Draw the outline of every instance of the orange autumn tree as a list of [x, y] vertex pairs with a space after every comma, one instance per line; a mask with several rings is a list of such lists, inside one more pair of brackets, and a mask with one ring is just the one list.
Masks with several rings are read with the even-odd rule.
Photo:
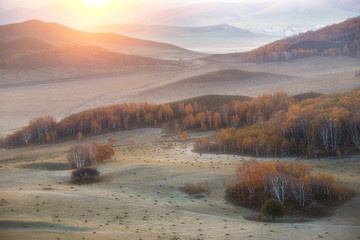
[[109, 145], [107, 144], [98, 144], [97, 147], [97, 149], [95, 154], [95, 158], [96, 162], [100, 163], [101, 162], [105, 163], [115, 155], [114, 149]]

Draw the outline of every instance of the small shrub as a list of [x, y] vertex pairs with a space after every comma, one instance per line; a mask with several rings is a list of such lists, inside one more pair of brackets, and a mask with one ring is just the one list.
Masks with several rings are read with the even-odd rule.
[[136, 139], [134, 138], [133, 137], [130, 141], [130, 145], [136, 145], [137, 143]]
[[209, 191], [200, 185], [198, 184], [186, 184], [182, 186], [178, 189], [181, 191], [191, 196], [201, 193]]
[[312, 201], [305, 209], [311, 216], [316, 217], [324, 216], [325, 215], [325, 211], [326, 209], [324, 205], [316, 201]]
[[282, 204], [278, 201], [274, 199], [268, 199], [264, 204], [261, 209], [262, 212], [265, 216], [270, 217], [270, 216], [274, 219], [277, 217], [282, 217], [284, 214], [284, 209]]
[[72, 172], [71, 179], [75, 181], [80, 181], [84, 183], [88, 182], [92, 180], [96, 177], [100, 175], [100, 173], [96, 168], [92, 168], [85, 167], [77, 169]]

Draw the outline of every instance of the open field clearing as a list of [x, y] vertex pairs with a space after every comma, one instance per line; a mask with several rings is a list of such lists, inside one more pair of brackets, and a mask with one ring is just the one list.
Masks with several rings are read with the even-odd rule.
[[[192, 152], [193, 142], [197, 136], [213, 135], [214, 132], [195, 133], [189, 134], [189, 140], [185, 143], [174, 140], [173, 146], [168, 146], [169, 138], [162, 133], [160, 129], [137, 129], [110, 134], [117, 140], [115, 147], [116, 155], [111, 162], [97, 166], [101, 174], [97, 182], [86, 185], [78, 185], [70, 182], [71, 171], [67, 169], [66, 153], [70, 146], [80, 141], [72, 141], [51, 145], [37, 146], [31, 151], [27, 148], [2, 150], [0, 157], [0, 210], [0, 239], [164, 239], [290, 239], [295, 237], [299, 239], [357, 239], [360, 235], [360, 223], [359, 194], [336, 210], [333, 216], [310, 220], [302, 223], [274, 223], [252, 222], [244, 219], [244, 216], [256, 216], [257, 212], [227, 203], [224, 197], [227, 180], [235, 175], [235, 169], [241, 160], [249, 157], [230, 155], [200, 154]], [[339, 158], [303, 160], [312, 167], [312, 174], [327, 172], [341, 179], [346, 185], [360, 191], [360, 163], [358, 155], [350, 158]], [[209, 185], [209, 191], [198, 198], [191, 197], [177, 189], [185, 184], [203, 184], [207, 181]], [[92, 140], [105, 142], [110, 133], [81, 140], [81, 142]], [[129, 145], [130, 140], [136, 137], [137, 145]], [[278, 160], [274, 158], [260, 158], [259, 161]], [[280, 160], [294, 161], [294, 157]]]
[[[335, 92], [355, 89], [360, 87], [360, 78], [355, 76], [355, 72], [359, 67], [359, 59], [346, 57], [326, 58], [312, 57], [314, 58], [303, 59], [286, 62], [255, 64], [219, 63], [196, 60], [184, 61], [183, 66], [161, 67], [116, 70], [112, 69], [83, 69], [55, 68], [32, 70], [0, 69], [0, 137], [24, 126], [35, 117], [47, 115], [52, 115], [58, 120], [72, 113], [96, 107], [125, 102], [135, 102], [146, 101], [158, 103], [170, 102], [207, 94], [245, 95], [255, 97], [259, 94], [284, 91], [290, 94], [297, 94], [311, 91], [323, 93]], [[241, 76], [224, 76], [222, 70], [232, 71], [237, 70], [266, 73], [249, 78]], [[213, 80], [208, 82], [205, 74], [210, 75]], [[199, 76], [200, 81], [193, 81], [195, 76]]]

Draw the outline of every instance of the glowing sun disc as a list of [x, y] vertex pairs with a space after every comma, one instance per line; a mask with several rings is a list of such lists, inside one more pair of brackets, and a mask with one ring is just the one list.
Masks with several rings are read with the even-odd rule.
[[109, 0], [84, 0], [85, 3], [91, 5], [95, 6], [99, 6], [104, 4]]

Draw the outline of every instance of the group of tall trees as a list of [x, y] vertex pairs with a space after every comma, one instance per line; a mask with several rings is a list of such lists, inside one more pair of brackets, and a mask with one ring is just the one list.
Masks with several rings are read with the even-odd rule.
[[227, 192], [233, 200], [239, 203], [253, 207], [261, 207], [266, 200], [273, 198], [277, 200], [283, 205], [288, 201], [296, 201], [300, 207], [304, 207], [314, 200], [323, 201], [342, 201], [348, 198], [353, 192], [342, 184], [335, 181], [335, 180], [330, 174], [319, 174], [315, 176], [310, 176], [310, 166], [305, 163], [297, 161], [293, 162], [261, 162], [255, 159], [251, 159], [243, 162], [238, 166], [235, 179], [229, 180]]
[[102, 144], [97, 142], [91, 141], [85, 142], [87, 143], [74, 145], [68, 150], [67, 158], [73, 171], [71, 177], [74, 180], [79, 180], [85, 182], [92, 180], [96, 176], [100, 175], [99, 171], [95, 168], [91, 167], [97, 163], [106, 163], [106, 161], [112, 158], [115, 154], [114, 150], [111, 146], [107, 144]]
[[[211, 147], [213, 149], [217, 148], [221, 152], [237, 152], [245, 154], [275, 156], [284, 156], [292, 154], [305, 154], [311, 156], [316, 156], [320, 154], [336, 154], [341, 155], [343, 150], [355, 149], [360, 150], [360, 90], [353, 90], [355, 91], [323, 95], [313, 99], [309, 99], [296, 103], [289, 97], [282, 98], [278, 103], [276, 95], [272, 96], [263, 95], [252, 101], [240, 103], [240, 106], [253, 105], [258, 107], [241, 107], [237, 108], [238, 103], [233, 104], [233, 110], [238, 112], [237, 116], [241, 123], [243, 121], [247, 127], [239, 128], [232, 126], [218, 131], [216, 138]], [[205, 146], [198, 145], [200, 149], [204, 150]]]
[[246, 62], [284, 61], [292, 59], [314, 56], [334, 56], [343, 55], [347, 56], [360, 57], [360, 17], [355, 17], [341, 23], [331, 25], [315, 31], [311, 31], [273, 42], [257, 49], [248, 52], [241, 55], [241, 61]]
[[209, 109], [206, 105], [195, 102], [186, 104], [182, 103], [158, 105], [146, 102], [140, 103], [121, 104], [88, 110], [68, 116], [58, 122], [50, 116], [36, 118], [30, 121], [29, 125], [0, 140], [0, 144], [5, 147], [55, 142], [69, 136], [80, 139], [84, 136], [90, 134], [98, 134], [105, 130], [117, 131], [137, 127], [161, 127], [174, 129], [178, 132], [193, 128], [200, 130], [218, 130], [217, 134], [215, 139], [197, 139], [196, 148], [203, 151], [216, 150], [223, 152], [237, 152], [245, 154], [260, 155], [285, 156], [292, 154], [307, 154], [312, 157], [321, 154], [341, 154], [343, 149], [360, 149], [360, 89], [348, 92], [323, 95], [319, 97], [298, 101], [286, 93], [265, 94], [248, 101], [237, 101], [218, 107]]
[[92, 166], [96, 163], [104, 163], [113, 157], [115, 153], [113, 149], [110, 145], [106, 144], [102, 144], [97, 142], [91, 141], [85, 142], [87, 143], [73, 145], [68, 152], [67, 158], [71, 166], [71, 168], [76, 169], [84, 167]]

